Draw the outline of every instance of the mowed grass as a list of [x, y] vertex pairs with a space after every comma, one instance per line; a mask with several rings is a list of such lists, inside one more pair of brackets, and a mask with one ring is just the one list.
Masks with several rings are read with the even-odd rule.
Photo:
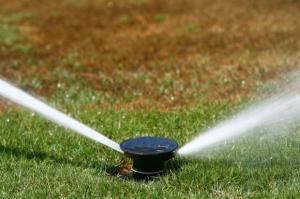
[[[300, 178], [299, 133], [294, 132], [292, 137], [282, 137], [266, 142], [257, 142], [251, 139], [231, 149], [221, 148], [218, 154], [206, 155], [194, 160], [177, 157], [166, 164], [167, 174], [150, 182], [124, 180], [114, 173], [120, 165], [131, 164], [129, 160], [117, 152], [48, 122], [33, 114], [12, 107], [0, 116], [0, 171], [1, 175], [0, 184], [0, 198], [96, 198], [199, 198], [295, 198], [299, 197]], [[86, 108], [83, 102], [87, 100], [79, 97], [75, 103], [68, 101], [68, 105], [60, 104], [60, 106], [54, 101], [50, 104], [58, 106], [65, 111], [118, 142], [131, 137], [150, 135], [167, 137], [177, 140], [180, 146], [195, 136], [197, 132], [205, 129], [239, 109], [237, 105], [230, 103], [204, 103], [196, 107], [187, 109], [179, 109], [163, 113], [155, 110], [141, 111], [93, 109]]]
[[[0, 76], [37, 95], [41, 96], [53, 106], [71, 115], [119, 143], [128, 138], [148, 135], [172, 138], [181, 146], [199, 133], [228, 117], [254, 99], [274, 90], [277, 75], [284, 79], [284, 72], [297, 68], [300, 52], [299, 34], [300, 30], [299, 15], [300, 5], [298, 1], [264, 0], [260, 1], [180, 0], [173, 1], [125, 0], [57, 0], [40, 2], [12, 0], [8, 1], [0, 0]], [[132, 163], [125, 156], [106, 147], [71, 132], [0, 99], [0, 198], [229, 198], [299, 198], [300, 188], [300, 135], [297, 129], [279, 136], [247, 139], [223, 148], [217, 148], [215, 153], [205, 154], [198, 159], [175, 158], [166, 164], [166, 175], [149, 182], [139, 182], [123, 180], [116, 173], [118, 167]]]

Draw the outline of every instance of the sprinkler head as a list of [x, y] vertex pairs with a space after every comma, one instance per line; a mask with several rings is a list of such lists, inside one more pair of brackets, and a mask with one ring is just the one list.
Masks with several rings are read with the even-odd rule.
[[166, 138], [156, 137], [137, 137], [139, 138], [128, 139], [124, 141], [120, 144], [121, 149], [123, 150], [126, 155], [130, 157], [133, 161], [132, 172], [134, 176], [145, 177], [153, 176], [158, 175], [163, 173], [164, 163], [168, 160], [174, 157], [174, 152], [177, 148], [177, 143], [174, 141]]

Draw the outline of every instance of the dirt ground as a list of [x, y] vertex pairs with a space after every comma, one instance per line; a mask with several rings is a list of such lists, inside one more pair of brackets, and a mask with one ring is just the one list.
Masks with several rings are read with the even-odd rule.
[[[294, 0], [229, 0], [225, 1], [217, 0], [123, 0], [54, 0], [50, 1], [14, 0], [0, 0], [0, 25], [17, 28], [19, 37], [11, 42], [0, 42], [0, 75], [17, 84], [26, 80], [31, 82], [38, 81], [38, 87], [26, 83], [22, 86], [42, 96], [51, 96], [59, 84], [79, 80], [84, 82], [86, 86], [108, 97], [124, 99], [114, 103], [107, 101], [104, 106], [128, 108], [150, 108], [169, 109], [174, 107], [191, 106], [202, 100], [240, 100], [248, 96], [258, 95], [265, 82], [276, 78], [284, 73], [297, 67], [300, 45], [300, 1]], [[68, 80], [69, 75], [74, 79]]]

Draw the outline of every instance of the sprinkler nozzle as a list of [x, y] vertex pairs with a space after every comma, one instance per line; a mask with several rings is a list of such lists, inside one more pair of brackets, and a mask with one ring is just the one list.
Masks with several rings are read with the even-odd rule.
[[164, 169], [164, 162], [174, 157], [175, 153], [174, 153], [177, 148], [177, 143], [174, 141], [166, 138], [156, 137], [137, 137], [139, 138], [128, 139], [124, 141], [120, 144], [121, 149], [123, 150], [126, 155], [130, 157], [133, 161], [132, 171], [134, 175], [137, 175], [143, 177], [153, 176], [158, 175], [163, 173]]

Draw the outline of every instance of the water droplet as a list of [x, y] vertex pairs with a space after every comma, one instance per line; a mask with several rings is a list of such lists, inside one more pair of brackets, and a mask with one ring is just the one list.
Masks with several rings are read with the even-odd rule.
[[241, 86], [244, 87], [246, 83], [245, 80], [242, 80], [241, 82]]

